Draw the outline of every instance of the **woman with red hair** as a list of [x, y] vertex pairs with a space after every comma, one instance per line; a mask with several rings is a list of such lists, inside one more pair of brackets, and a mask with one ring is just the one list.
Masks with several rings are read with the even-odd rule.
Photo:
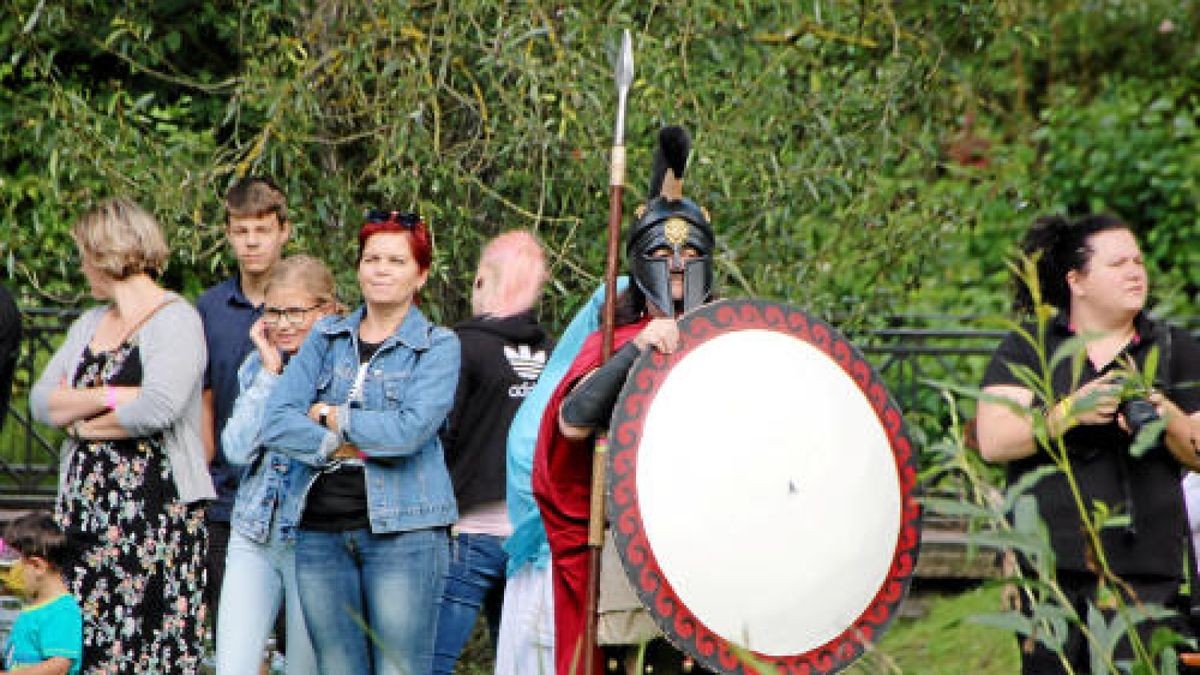
[[432, 325], [415, 304], [433, 259], [429, 227], [416, 214], [370, 210], [359, 234], [358, 279], [365, 304], [346, 317], [330, 317], [317, 324], [283, 373], [266, 406], [262, 444], [318, 469], [300, 497], [295, 565], [301, 603], [321, 673], [420, 674], [431, 670], [436, 616], [448, 562], [447, 527], [457, 519], [455, 500], [437, 432], [452, 406], [460, 365], [459, 341], [451, 330]]

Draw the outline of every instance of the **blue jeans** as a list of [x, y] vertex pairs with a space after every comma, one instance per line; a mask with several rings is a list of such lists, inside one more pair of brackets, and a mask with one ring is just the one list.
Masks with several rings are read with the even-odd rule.
[[434, 675], [451, 675], [458, 658], [469, 637], [480, 609], [484, 607], [494, 649], [497, 642], [501, 606], [504, 592], [507, 555], [503, 549], [504, 538], [483, 534], [459, 533], [451, 539], [449, 569], [438, 615], [434, 662]]
[[301, 529], [297, 535], [296, 570], [300, 598], [321, 673], [328, 675], [358, 674], [367, 675], [426, 675], [431, 672], [437, 611], [444, 584], [449, 555], [446, 529], [437, 528], [373, 535], [367, 528], [335, 533]]
[[263, 661], [266, 642], [282, 602], [285, 609], [287, 634], [286, 651], [286, 674], [291, 675], [313, 675], [317, 672], [316, 663], [297, 592], [294, 564], [294, 544], [282, 542], [275, 532], [267, 544], [256, 543], [234, 529], [229, 541], [224, 584], [221, 591], [221, 612], [217, 620], [216, 643], [216, 670], [224, 674], [257, 674]]

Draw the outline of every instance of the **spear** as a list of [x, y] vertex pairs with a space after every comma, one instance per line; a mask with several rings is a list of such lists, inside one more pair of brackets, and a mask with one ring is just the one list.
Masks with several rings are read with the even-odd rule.
[[611, 153], [610, 180], [610, 196], [607, 251], [605, 274], [605, 298], [602, 321], [603, 328], [602, 361], [607, 359], [612, 352], [615, 316], [615, 300], [619, 245], [623, 206], [622, 201], [625, 177], [626, 159], [624, 143], [625, 115], [628, 93], [633, 77], [633, 57], [630, 33], [627, 29], [623, 31], [621, 50], [615, 68], [614, 77], [618, 93], [618, 102], [614, 133], [614, 141]]
[[[618, 102], [610, 169], [610, 195], [607, 250], [605, 274], [605, 297], [602, 320], [602, 362], [611, 356], [613, 345], [617, 267], [623, 206], [622, 201], [626, 166], [624, 140], [625, 112], [629, 88], [632, 82], [634, 69], [631, 37], [627, 28], [623, 33], [620, 54], [616, 61], [614, 76], [618, 94]], [[586, 622], [581, 651], [584, 675], [594, 675], [597, 632], [600, 571], [605, 524], [605, 491], [607, 439], [599, 437], [595, 446], [592, 471], [592, 484], [588, 538], [588, 570], [585, 604]]]

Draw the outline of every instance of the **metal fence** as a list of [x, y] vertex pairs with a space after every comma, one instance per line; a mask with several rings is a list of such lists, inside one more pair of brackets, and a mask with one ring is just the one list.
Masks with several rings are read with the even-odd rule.
[[60, 447], [64, 435], [59, 430], [36, 423], [31, 419], [28, 403], [29, 388], [79, 312], [74, 310], [24, 309], [22, 347], [17, 362], [14, 377], [13, 392], [0, 441], [0, 508], [23, 508], [47, 503], [53, 499], [58, 475]]
[[[1004, 331], [987, 325], [982, 318], [955, 316], [897, 316], [884, 327], [854, 332], [851, 339], [878, 369], [917, 435], [918, 444], [944, 428], [952, 411], [939, 383], [951, 382], [971, 386], [977, 384], [988, 359]], [[53, 499], [58, 473], [59, 450], [63, 437], [60, 431], [33, 422], [29, 416], [28, 389], [78, 312], [69, 310], [24, 310], [25, 326], [22, 351], [17, 366], [13, 396], [4, 431], [0, 438], [0, 508], [23, 507], [47, 503]], [[1196, 329], [1200, 320], [1188, 320], [1185, 325]]]
[[[972, 317], [897, 317], [895, 326], [867, 331], [852, 338], [884, 378], [893, 397], [904, 412], [911, 427], [925, 434], [943, 428], [949, 423], [951, 402], [946, 398], [946, 384], [970, 387], [977, 385], [994, 349], [1007, 330], [983, 327], [980, 319]], [[965, 399], [966, 412], [972, 412], [973, 402], [969, 397]], [[956, 401], [963, 402], [963, 397], [956, 397]]]

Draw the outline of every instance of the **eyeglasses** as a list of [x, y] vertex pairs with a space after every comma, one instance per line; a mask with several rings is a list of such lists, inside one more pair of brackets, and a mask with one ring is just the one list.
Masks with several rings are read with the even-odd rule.
[[306, 319], [306, 314], [321, 307], [326, 303], [320, 302], [307, 308], [295, 307], [280, 308], [276, 307], [268, 307], [264, 309], [263, 315], [263, 319], [266, 324], [274, 326], [286, 322], [291, 325], [301, 325]]
[[413, 212], [391, 211], [375, 209], [370, 209], [365, 214], [365, 219], [367, 223], [394, 223], [410, 230], [423, 222], [421, 216]]

